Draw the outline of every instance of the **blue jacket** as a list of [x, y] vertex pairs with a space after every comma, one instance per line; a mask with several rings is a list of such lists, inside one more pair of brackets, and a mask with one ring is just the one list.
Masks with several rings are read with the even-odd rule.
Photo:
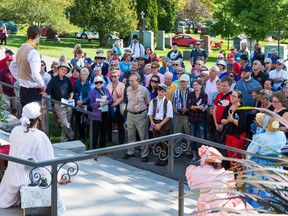
[[[101, 112], [103, 112], [99, 109], [100, 107], [100, 103], [96, 101], [97, 98], [101, 99], [101, 95], [99, 91], [95, 88], [89, 92], [88, 97], [89, 97], [91, 101], [90, 100], [90, 105], [94, 114], [92, 117], [92, 120], [101, 121]], [[107, 88], [103, 88], [104, 93], [107, 97], [107, 99], [109, 102], [109, 109], [114, 101], [113, 98], [110, 94], [108, 89]]]
[[90, 107], [90, 97], [89, 99], [88, 94], [90, 91], [90, 84], [88, 80], [85, 81], [87, 82], [83, 85], [81, 84], [81, 80], [76, 80], [74, 84], [73, 90], [74, 94], [74, 96], [75, 104], [78, 100], [82, 100], [83, 101], [85, 105], [89, 105]]

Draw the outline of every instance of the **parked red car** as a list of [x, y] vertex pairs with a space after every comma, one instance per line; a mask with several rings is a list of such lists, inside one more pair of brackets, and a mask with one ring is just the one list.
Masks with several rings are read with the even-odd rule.
[[178, 34], [172, 38], [172, 43], [174, 43], [178, 45], [179, 46], [187, 46], [191, 48], [193, 48], [196, 42], [200, 41], [201, 43], [202, 39], [199, 39], [192, 36], [188, 34]]

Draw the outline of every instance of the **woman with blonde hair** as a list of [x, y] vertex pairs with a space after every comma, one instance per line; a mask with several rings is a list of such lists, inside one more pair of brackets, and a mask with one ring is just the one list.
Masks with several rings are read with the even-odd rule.
[[2, 26], [0, 30], [0, 41], [1, 39], [0, 45], [0, 49], [2, 48], [3, 42], [5, 43], [5, 47], [7, 50], [7, 39], [8, 35], [6, 25], [4, 24], [2, 24]]

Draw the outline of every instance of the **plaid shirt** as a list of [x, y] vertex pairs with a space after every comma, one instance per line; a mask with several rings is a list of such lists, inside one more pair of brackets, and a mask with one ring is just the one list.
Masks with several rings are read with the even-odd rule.
[[[191, 106], [194, 106], [203, 105], [204, 107], [207, 105], [208, 97], [206, 93], [202, 90], [199, 96], [196, 100], [196, 96], [195, 92], [191, 92], [188, 94], [187, 103], [187, 109], [189, 109], [189, 122], [193, 123], [197, 123], [208, 120], [207, 119], [207, 109], [205, 109], [205, 111], [197, 109], [198, 110], [193, 110], [192, 111]], [[199, 102], [200, 100], [200, 104]], [[198, 102], [198, 105], [197, 104]]]

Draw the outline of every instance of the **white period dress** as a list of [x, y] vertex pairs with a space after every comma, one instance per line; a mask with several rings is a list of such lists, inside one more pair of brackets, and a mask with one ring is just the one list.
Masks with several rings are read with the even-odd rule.
[[[11, 143], [9, 156], [12, 156], [23, 159], [33, 158], [36, 161], [48, 160], [54, 158], [54, 152], [50, 141], [46, 134], [39, 130], [34, 128], [25, 133], [26, 128], [23, 126], [16, 126], [12, 131], [10, 135], [10, 143]], [[1, 183], [0, 184], [0, 208], [7, 208], [13, 205], [20, 203], [20, 197], [19, 193], [21, 186], [30, 184], [29, 173], [31, 169], [25, 169], [25, 165], [20, 164], [8, 161], [8, 166]]]

